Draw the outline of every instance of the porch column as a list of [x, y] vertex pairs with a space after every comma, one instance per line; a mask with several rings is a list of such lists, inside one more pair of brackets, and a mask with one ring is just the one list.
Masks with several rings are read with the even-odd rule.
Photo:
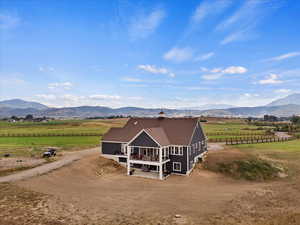
[[159, 179], [162, 180], [163, 178], [163, 172], [162, 157], [162, 147], [160, 147], [159, 150], [159, 164], [160, 162], [159, 169]]
[[127, 175], [130, 175], [130, 160], [131, 148], [132, 147], [126, 146], [127, 152]]

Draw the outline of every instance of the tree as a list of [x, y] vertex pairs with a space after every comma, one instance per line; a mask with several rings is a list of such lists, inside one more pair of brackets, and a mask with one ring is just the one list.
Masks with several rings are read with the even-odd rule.
[[271, 115], [264, 115], [264, 121], [273, 122], [277, 122], [278, 120], [279, 119], [275, 116]]
[[27, 116], [26, 114], [25, 120], [33, 120], [33, 115], [29, 114]]
[[18, 117], [14, 116], [11, 116], [11, 120], [18, 120]]
[[295, 116], [295, 115], [291, 118], [291, 122], [294, 124], [300, 124], [300, 116]]

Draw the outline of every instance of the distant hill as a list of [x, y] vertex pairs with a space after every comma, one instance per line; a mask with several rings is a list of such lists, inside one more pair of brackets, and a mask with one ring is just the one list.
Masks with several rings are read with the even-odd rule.
[[288, 96], [274, 101], [267, 105], [268, 106], [273, 106], [286, 105], [293, 104], [300, 105], [300, 93], [296, 94], [293, 94]]
[[[57, 118], [76, 118], [99, 117], [116, 116], [114, 115], [133, 116], [148, 117], [157, 116], [162, 109], [158, 108], [148, 108], [130, 107], [114, 108], [99, 106], [87, 106], [73, 107], [51, 108], [35, 102], [28, 102], [21, 100], [9, 100], [0, 102], [0, 118], [15, 116], [23, 117], [31, 113], [35, 117], [41, 117], [43, 116]], [[202, 115], [206, 116], [233, 117], [261, 117], [266, 114], [285, 117], [295, 115], [300, 115], [300, 105], [294, 104], [290, 104], [288, 105], [269, 106], [249, 107], [235, 107], [223, 109], [219, 109], [199, 110], [195, 108], [185, 109], [163, 109], [163, 110], [167, 116], [198, 116]], [[13, 106], [18, 107], [20, 108], [13, 108]]]
[[219, 109], [224, 109], [233, 108], [237, 106], [225, 104], [206, 104], [204, 105], [200, 105], [196, 107], [187, 107], [181, 108], [179, 109], [192, 110], [204, 110]]
[[19, 99], [10, 99], [12, 100], [8, 100], [0, 101], [0, 107], [3, 108], [3, 107], [5, 108], [22, 109], [30, 108], [40, 110], [48, 109], [48, 107], [47, 106], [36, 102], [26, 101]]
[[224, 116], [245, 117], [262, 117], [267, 114], [281, 117], [285, 117], [295, 115], [300, 115], [300, 105], [290, 104], [291, 105], [270, 106], [249, 107], [240, 107], [227, 109], [217, 110], [210, 110], [202, 111], [201, 114], [203, 115]]

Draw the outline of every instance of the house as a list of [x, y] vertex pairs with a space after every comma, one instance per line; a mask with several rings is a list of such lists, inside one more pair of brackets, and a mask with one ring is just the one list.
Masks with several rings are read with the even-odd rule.
[[131, 175], [155, 178], [163, 179], [172, 174], [188, 175], [192, 170], [196, 163], [203, 158], [207, 151], [207, 140], [198, 118], [166, 118], [162, 112], [159, 117], [153, 118], [130, 118], [126, 125], [122, 128], [112, 128], [103, 136], [102, 143], [102, 152], [103, 156], [113, 159], [127, 166], [127, 174]]

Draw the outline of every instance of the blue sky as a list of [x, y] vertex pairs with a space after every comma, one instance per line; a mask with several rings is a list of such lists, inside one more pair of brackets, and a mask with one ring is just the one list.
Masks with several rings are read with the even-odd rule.
[[227, 104], [239, 106], [254, 106], [266, 104], [274, 99], [294, 93], [300, 92], [300, 1], [286, 0], [156, 0], [99, 0], [63, 0], [59, 1], [47, 0], [0, 0], [0, 100], [15, 98], [38, 101], [56, 107], [65, 106], [98, 105], [114, 107], [129, 106], [152, 107], [195, 107], [205, 104]]

